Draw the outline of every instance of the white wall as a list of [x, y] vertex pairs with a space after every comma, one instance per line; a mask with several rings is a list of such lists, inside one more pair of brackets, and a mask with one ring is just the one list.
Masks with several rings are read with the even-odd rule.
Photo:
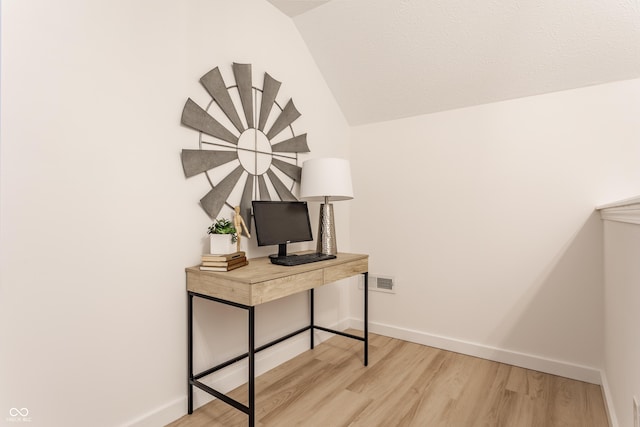
[[640, 311], [637, 306], [640, 301], [640, 267], [638, 263], [640, 256], [640, 225], [609, 221], [605, 221], [605, 343], [605, 351], [604, 364], [611, 401], [611, 408], [617, 417], [620, 426], [633, 426], [633, 396], [640, 400], [640, 368], [637, 363], [640, 358], [640, 341], [638, 337], [638, 325], [640, 325]]
[[603, 303], [602, 226], [593, 208], [600, 203], [636, 194], [640, 188], [640, 80], [633, 80], [352, 128], [352, 161], [356, 194], [352, 207], [352, 250], [370, 252], [370, 272], [397, 277], [397, 295], [375, 293], [371, 299], [372, 330], [405, 338], [596, 382], [603, 363]]
[[[28, 407], [33, 425], [159, 425], [184, 412], [186, 360], [184, 266], [196, 264], [204, 246], [204, 231], [210, 222], [197, 203], [209, 186], [202, 177], [184, 178], [178, 153], [196, 145], [195, 132], [178, 124], [185, 98], [207, 99], [198, 77], [217, 65], [230, 82], [232, 61], [253, 63], [256, 80], [266, 71], [282, 82], [281, 97], [293, 97], [302, 115], [294, 127], [309, 134], [311, 156], [352, 157], [356, 199], [337, 203], [340, 249], [371, 253], [371, 272], [397, 276], [398, 294], [372, 294], [370, 315], [375, 330], [500, 357], [524, 357], [524, 362], [552, 359], [550, 365], [574, 376], [586, 376], [603, 364], [602, 228], [593, 213], [594, 205], [639, 193], [640, 81], [635, 80], [481, 106], [349, 129], [292, 23], [264, 1], [191, 0], [186, 2], [152, 1], [11, 0], [2, 2], [0, 190], [0, 419], [3, 423], [11, 407]], [[201, 367], [228, 355], [216, 353], [211, 340], [229, 340], [228, 354], [244, 347], [242, 314], [203, 302], [196, 304], [196, 365]], [[307, 316], [302, 295], [259, 308], [258, 336], [267, 339], [296, 327]], [[351, 307], [333, 303], [346, 295], [335, 285], [319, 292], [319, 320], [332, 324], [362, 312], [357, 290]], [[262, 368], [290, 356], [299, 346], [276, 350]], [[250, 242], [250, 257], [267, 253]], [[388, 221], [400, 221], [400, 230], [388, 232]], [[290, 319], [277, 315], [289, 310]]]
[[[186, 411], [186, 303], [184, 267], [199, 263], [209, 219], [197, 203], [209, 188], [205, 177], [184, 178], [179, 155], [182, 148], [197, 148], [197, 133], [180, 125], [180, 113], [188, 96], [198, 101], [208, 96], [197, 80], [217, 65], [232, 83], [231, 62], [253, 63], [254, 80], [261, 83], [264, 70], [283, 82], [278, 100], [284, 103], [292, 96], [302, 116], [294, 125], [297, 132], [309, 132], [310, 156], [348, 156], [349, 129], [292, 22], [266, 2], [257, 0], [234, 1], [82, 0], [11, 0], [2, 2], [2, 101], [0, 160], [0, 341], [0, 423], [5, 422], [11, 407], [29, 408], [32, 426], [163, 425]], [[242, 315], [198, 302], [196, 321], [196, 368], [227, 356], [201, 337], [229, 340], [229, 353], [244, 350], [246, 333]], [[299, 327], [306, 315], [305, 297], [295, 297], [258, 309], [258, 336], [265, 339]], [[330, 325], [348, 317], [348, 306], [334, 301], [346, 293], [334, 285], [318, 293], [318, 318]], [[290, 356], [294, 349], [274, 350], [271, 364]], [[249, 256], [257, 256], [269, 251], [250, 242]], [[339, 214], [347, 225], [349, 205], [344, 203]], [[207, 400], [198, 393], [197, 405]], [[290, 319], [280, 314], [291, 310]]]

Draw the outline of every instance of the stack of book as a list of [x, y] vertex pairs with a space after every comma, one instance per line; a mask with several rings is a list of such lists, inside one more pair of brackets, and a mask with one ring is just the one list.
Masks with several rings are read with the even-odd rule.
[[248, 263], [245, 252], [241, 251], [228, 254], [206, 254], [202, 255], [202, 261], [200, 266], [200, 270], [207, 271], [228, 271], [247, 265]]

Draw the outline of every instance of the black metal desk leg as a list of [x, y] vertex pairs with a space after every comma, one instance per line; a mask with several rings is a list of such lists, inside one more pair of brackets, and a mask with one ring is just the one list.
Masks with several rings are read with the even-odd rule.
[[364, 277], [364, 366], [368, 366], [368, 272], [363, 273]]
[[313, 288], [309, 290], [310, 300], [310, 349], [314, 349], [314, 290]]
[[193, 296], [190, 292], [188, 295], [187, 314], [188, 320], [187, 324], [188, 332], [187, 330], [188, 340], [188, 385], [188, 414], [193, 414], [193, 386], [191, 382], [194, 376], [193, 367], [193, 320], [192, 316], [193, 310]]
[[249, 427], [255, 427], [255, 316], [254, 307], [252, 306], [248, 308], [249, 320], [249, 331], [248, 354], [248, 371], [249, 369], [248, 388], [248, 423]]

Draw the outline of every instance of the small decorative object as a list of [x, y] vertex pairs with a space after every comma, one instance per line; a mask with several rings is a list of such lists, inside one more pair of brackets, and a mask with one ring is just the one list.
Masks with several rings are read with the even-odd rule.
[[234, 218], [234, 225], [236, 232], [236, 236], [237, 252], [241, 252], [241, 241], [242, 233], [244, 232], [248, 238], [251, 238], [250, 233], [249, 235], [248, 229], [240, 213], [240, 206], [236, 206], [234, 209], [235, 213]]
[[347, 160], [335, 158], [317, 158], [303, 162], [302, 170], [300, 195], [302, 199], [312, 201], [323, 201], [320, 210], [320, 215], [317, 248], [318, 253], [333, 255], [337, 254], [337, 244], [333, 206], [330, 201], [348, 200], [353, 198], [353, 192], [350, 168], [350, 164]]
[[236, 247], [235, 243], [239, 239], [235, 228], [233, 224], [230, 220], [223, 218], [216, 219], [212, 225], [208, 227], [208, 233], [210, 236], [210, 253], [215, 254], [228, 254], [236, 252]]
[[[204, 173], [212, 188], [200, 201], [202, 208], [212, 218], [216, 218], [225, 206], [233, 208], [237, 203], [243, 216], [251, 217], [251, 200], [297, 200], [293, 193], [295, 184], [300, 182], [301, 169], [298, 165], [298, 154], [309, 152], [306, 133], [296, 134], [292, 125], [301, 115], [290, 98], [283, 107], [276, 99], [282, 84], [267, 73], [262, 78], [262, 89], [254, 85], [251, 64], [232, 63], [232, 69], [236, 84], [226, 85], [220, 69], [216, 67], [201, 77], [200, 82], [212, 98], [209, 102], [200, 106], [190, 98], [185, 102], [180, 123], [198, 132], [198, 149], [183, 149], [181, 157], [186, 178]], [[237, 194], [236, 187], [243, 188], [238, 201]]]

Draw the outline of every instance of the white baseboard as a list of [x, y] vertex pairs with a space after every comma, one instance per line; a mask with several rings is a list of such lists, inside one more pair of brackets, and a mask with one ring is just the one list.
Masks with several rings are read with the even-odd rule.
[[[293, 358], [309, 349], [309, 333], [303, 333], [256, 354], [255, 371], [258, 376]], [[185, 396], [180, 397], [139, 417], [124, 424], [128, 427], [153, 427], [162, 426], [172, 422], [186, 414], [187, 410], [186, 389]], [[221, 392], [226, 393], [247, 382], [248, 370], [246, 364], [241, 363], [232, 365], [200, 381]], [[316, 345], [330, 338], [333, 334], [321, 331], [315, 331], [314, 338]], [[347, 329], [350, 323], [348, 319], [327, 327], [332, 329], [341, 330]], [[204, 405], [215, 398], [207, 396], [205, 401], [200, 403], [198, 407]], [[194, 393], [198, 392], [197, 387]]]
[[[512, 351], [480, 344], [436, 335], [379, 323], [369, 322], [369, 331], [374, 333], [455, 352], [512, 365], [596, 384], [601, 384], [601, 370], [594, 368], [529, 354]], [[363, 322], [359, 319], [351, 319], [350, 326], [359, 329], [363, 329]]]
[[179, 418], [186, 413], [187, 403], [186, 395], [174, 400], [139, 417], [124, 424], [123, 427], [153, 427], [164, 426], [173, 421]]
[[601, 384], [605, 406], [605, 410], [606, 409], [610, 427], [618, 427], [619, 425], [615, 412], [615, 408], [613, 404], [613, 400], [611, 392], [607, 378], [605, 372], [601, 370]]

